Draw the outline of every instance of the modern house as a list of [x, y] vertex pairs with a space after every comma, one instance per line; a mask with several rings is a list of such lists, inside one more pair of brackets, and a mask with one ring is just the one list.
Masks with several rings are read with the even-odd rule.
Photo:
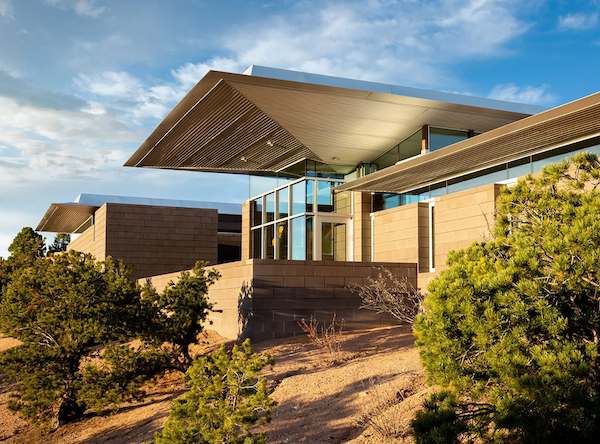
[[121, 259], [132, 268], [132, 275], [134, 279], [193, 268], [196, 261], [203, 260], [212, 265], [240, 260], [241, 242], [241, 205], [237, 204], [141, 198], [87, 194], [81, 194], [72, 202], [51, 204], [35, 230], [40, 231], [79, 234], [69, 245], [69, 249], [92, 254], [98, 260], [104, 260], [108, 255]]
[[[125, 164], [130, 167], [160, 168], [245, 174], [250, 176], [250, 196], [241, 209], [241, 260], [214, 267], [223, 275], [208, 294], [220, 312], [212, 314], [213, 328], [226, 337], [251, 336], [254, 341], [297, 333], [297, 321], [312, 315], [324, 322], [335, 312], [350, 328], [390, 323], [390, 318], [359, 310], [360, 299], [346, 287], [353, 283], [361, 284], [378, 273], [377, 266], [385, 266], [421, 289], [445, 266], [447, 253], [489, 236], [499, 189], [518, 178], [579, 151], [600, 152], [600, 93], [548, 110], [538, 107], [469, 96], [253, 66], [243, 74], [210, 71], [180, 102]], [[149, 277], [158, 288], [177, 277], [177, 273]]]

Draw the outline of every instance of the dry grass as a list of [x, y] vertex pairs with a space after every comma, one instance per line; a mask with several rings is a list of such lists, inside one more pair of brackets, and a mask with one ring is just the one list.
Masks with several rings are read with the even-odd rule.
[[384, 267], [379, 267], [379, 275], [375, 278], [368, 277], [366, 285], [351, 284], [349, 288], [353, 293], [358, 293], [362, 301], [361, 308], [367, 309], [380, 313], [387, 313], [392, 315], [401, 323], [414, 324], [415, 319], [418, 314], [423, 312], [423, 305], [424, 297], [420, 290], [412, 285], [406, 277], [397, 277], [388, 269]]
[[331, 365], [342, 361], [341, 356], [341, 347], [343, 334], [344, 320], [337, 322], [335, 313], [334, 312], [331, 323], [327, 326], [321, 325], [312, 315], [308, 323], [303, 319], [298, 324], [302, 330], [306, 333], [309, 339], [309, 343], [321, 348], [327, 352], [327, 359]]

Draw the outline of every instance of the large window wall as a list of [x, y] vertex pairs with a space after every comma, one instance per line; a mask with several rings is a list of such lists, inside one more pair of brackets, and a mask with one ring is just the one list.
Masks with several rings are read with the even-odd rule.
[[373, 194], [373, 212], [430, 199], [439, 196], [466, 190], [493, 183], [501, 182], [523, 176], [530, 173], [537, 173], [545, 166], [553, 163], [557, 163], [577, 153], [587, 151], [600, 155], [600, 145], [588, 141], [587, 143], [580, 143], [526, 157], [490, 168], [414, 190], [404, 194], [378, 193]]
[[340, 181], [319, 177], [309, 178], [305, 177], [250, 199], [252, 255], [254, 258], [273, 259], [307, 260], [350, 260], [351, 226], [351, 211], [352, 207], [351, 196], [349, 192], [334, 193], [333, 188], [344, 183]]

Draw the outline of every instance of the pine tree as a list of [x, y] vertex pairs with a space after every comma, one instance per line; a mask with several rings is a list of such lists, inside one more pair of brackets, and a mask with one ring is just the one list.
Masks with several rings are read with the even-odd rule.
[[42, 236], [37, 233], [30, 227], [24, 227], [17, 235], [7, 250], [11, 253], [10, 257], [19, 261], [26, 260], [31, 260], [45, 255], [46, 249], [44, 242], [45, 240]]
[[184, 371], [192, 364], [192, 358], [189, 351], [190, 345], [198, 343], [198, 336], [203, 330], [206, 319], [213, 306], [208, 300], [206, 296], [209, 287], [220, 277], [219, 273], [213, 270], [205, 270], [206, 263], [199, 261], [191, 272], [184, 271], [177, 282], [170, 281], [161, 294], [153, 288], [148, 286], [144, 288], [142, 298], [148, 312], [153, 312], [154, 322], [152, 326], [152, 334], [162, 340], [174, 344], [174, 353], [175, 367]]
[[[431, 282], [425, 302], [425, 314], [419, 317], [414, 329], [423, 362], [431, 382], [450, 390], [450, 394], [432, 399], [425, 411], [419, 415], [414, 424], [417, 442], [455, 442], [457, 432], [479, 438], [506, 441], [561, 443], [566, 442], [596, 443], [600, 441], [600, 360], [599, 356], [600, 304], [600, 163], [595, 155], [584, 153], [560, 164], [546, 167], [538, 178], [528, 177], [512, 187], [504, 188], [497, 202], [498, 215], [493, 239], [450, 254], [447, 269]], [[431, 436], [441, 430], [447, 430], [446, 440], [432, 441]]]
[[49, 245], [48, 250], [48, 255], [56, 253], [61, 252], [67, 251], [67, 247], [71, 240], [71, 235], [67, 233], [60, 233], [55, 236], [53, 243]]
[[[108, 258], [102, 262], [95, 262], [93, 257], [72, 251], [68, 254], [36, 259], [29, 265], [14, 272], [0, 303], [0, 329], [4, 334], [18, 339], [24, 344], [0, 353], [0, 369], [17, 382], [17, 395], [8, 406], [36, 424], [54, 427], [80, 418], [90, 403], [97, 409], [110, 403], [117, 403], [137, 395], [140, 384], [167, 364], [156, 352], [131, 354], [128, 349], [118, 348], [117, 341], [125, 341], [134, 336], [144, 322], [140, 299], [140, 290], [130, 278], [129, 271], [121, 262]], [[101, 346], [109, 347], [104, 355], [111, 371], [95, 371], [91, 365], [82, 366], [85, 359], [97, 353]], [[139, 368], [149, 369], [145, 379], [140, 374]], [[102, 383], [108, 390], [92, 390]], [[131, 360], [137, 360], [135, 366], [131, 366]]]
[[229, 352], [224, 345], [209, 356], [197, 359], [184, 375], [190, 386], [190, 391], [173, 403], [168, 420], [162, 432], [155, 434], [156, 444], [215, 444], [219, 443], [236, 444], [257, 444], [266, 442], [264, 434], [253, 435], [249, 429], [254, 423], [269, 421], [275, 402], [269, 397], [271, 390], [267, 387], [265, 378], [258, 378], [258, 374], [267, 364], [274, 365], [274, 359], [265, 353], [258, 355], [252, 351], [249, 340], [245, 340], [241, 347], [235, 346]]

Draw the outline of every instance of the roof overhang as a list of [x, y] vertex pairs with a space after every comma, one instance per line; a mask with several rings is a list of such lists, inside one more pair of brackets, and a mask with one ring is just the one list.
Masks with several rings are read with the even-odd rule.
[[82, 233], [88, 225], [86, 223], [93, 215], [99, 207], [87, 205], [82, 205], [75, 203], [52, 203], [35, 230], [38, 231], [64, 233]]
[[414, 157], [395, 165], [337, 187], [336, 191], [349, 191], [401, 193], [506, 163], [521, 158], [568, 145], [600, 137], [600, 92], [578, 100], [506, 125], [434, 152]]
[[262, 174], [273, 174], [303, 158], [348, 165], [372, 161], [426, 124], [441, 127], [467, 129], [484, 132], [523, 118], [543, 108], [455, 94], [439, 92], [258, 67], [253, 68], [251, 75], [210, 71], [167, 116], [127, 162], [125, 166]]
[[151, 207], [172, 207], [206, 209], [212, 209], [217, 210], [218, 214], [236, 217], [242, 216], [242, 204], [234, 203], [214, 202], [136, 197], [92, 194], [81, 193], [73, 202], [51, 204], [37, 227], [36, 231], [63, 233], [81, 233], [90, 226], [91, 218], [98, 209], [106, 204], [141, 205]]

